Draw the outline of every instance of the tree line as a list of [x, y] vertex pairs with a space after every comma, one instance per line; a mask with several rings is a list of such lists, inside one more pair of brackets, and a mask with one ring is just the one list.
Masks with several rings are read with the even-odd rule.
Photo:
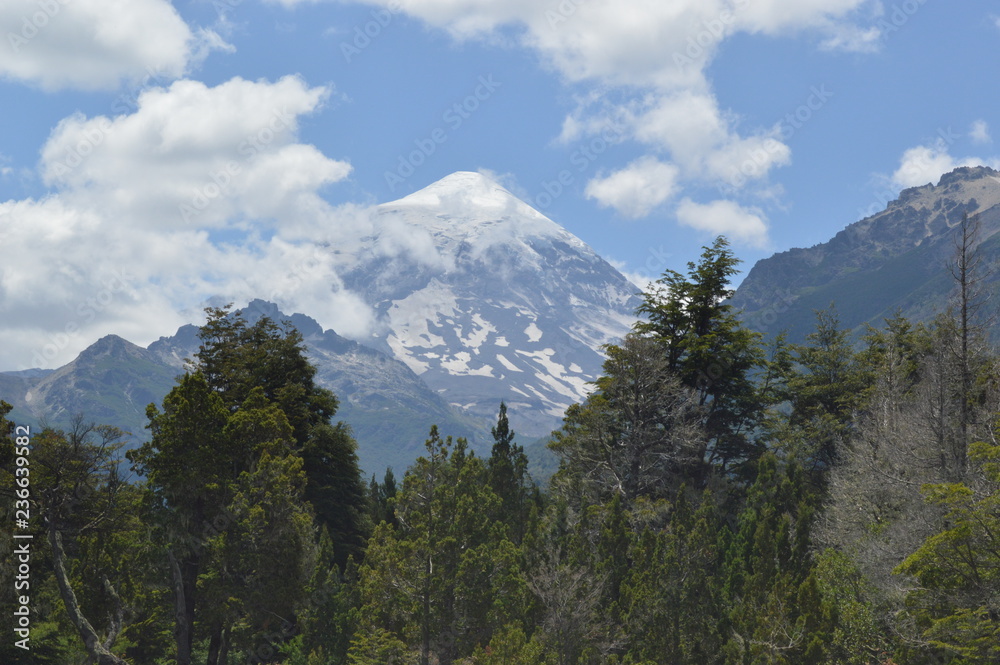
[[[366, 665], [877, 665], [986, 664], [1000, 661], [1000, 444], [996, 439], [998, 356], [984, 339], [975, 220], [963, 220], [955, 269], [956, 305], [927, 325], [896, 315], [854, 337], [840, 327], [834, 307], [817, 313], [816, 328], [801, 345], [749, 331], [726, 302], [739, 261], [720, 237], [683, 273], [669, 271], [643, 295], [640, 320], [620, 343], [608, 346], [602, 375], [587, 400], [569, 408], [550, 445], [561, 464], [544, 489], [534, 481], [501, 402], [488, 456], [431, 427], [423, 453], [398, 480], [390, 468], [382, 478], [362, 478], [350, 429], [333, 423], [338, 399], [317, 384], [300, 336], [292, 327], [263, 319], [252, 325], [227, 308], [210, 309], [196, 358], [161, 404], [148, 407], [150, 441], [123, 454], [124, 432], [78, 419], [66, 430], [46, 429], [32, 438], [32, 499], [38, 537], [49, 544], [34, 561], [32, 663]], [[22, 657], [7, 639], [0, 647], [4, 663]], [[2, 452], [4, 474], [11, 469], [12, 439]], [[7, 608], [13, 586], [5, 580], [0, 593]]]

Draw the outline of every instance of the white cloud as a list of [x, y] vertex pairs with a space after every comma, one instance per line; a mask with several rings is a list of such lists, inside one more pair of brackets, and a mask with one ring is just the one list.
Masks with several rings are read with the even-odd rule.
[[706, 204], [698, 204], [686, 198], [679, 203], [676, 213], [679, 222], [684, 225], [716, 235], [720, 234], [755, 247], [764, 248], [768, 243], [768, 229], [761, 212], [754, 209], [747, 209], [732, 201], [719, 200]]
[[[545, 64], [569, 82], [589, 84], [576, 111], [565, 118], [559, 140], [569, 142], [615, 130], [615, 141], [633, 140], [647, 146], [648, 158], [678, 166], [680, 181], [704, 181], [738, 191], [753, 182], [765, 180], [775, 168], [790, 163], [791, 151], [775, 127], [741, 129], [739, 114], [721, 108], [705, 72], [723, 43], [738, 33], [784, 36], [809, 31], [826, 50], [867, 51], [875, 50], [882, 33], [871, 22], [883, 6], [880, 0], [567, 0], [559, 3], [533, 0], [363, 0], [370, 4], [403, 12], [448, 32], [458, 40], [512, 41], [536, 52]], [[640, 203], [630, 214], [641, 214], [648, 206]], [[610, 191], [595, 199], [611, 201], [615, 194]], [[289, 7], [300, 0], [277, 0]], [[625, 184], [624, 176], [606, 186]]]
[[992, 138], [990, 132], [988, 123], [984, 120], [981, 119], [974, 121], [970, 129], [969, 135], [973, 142], [979, 144], [987, 144], [992, 142]]
[[265, 219], [311, 214], [324, 205], [315, 193], [319, 187], [343, 179], [350, 171], [349, 164], [325, 158], [315, 147], [296, 143], [298, 117], [318, 110], [330, 91], [326, 88], [309, 88], [300, 78], [288, 76], [274, 83], [247, 81], [238, 77], [213, 88], [192, 80], [177, 81], [168, 88], [153, 88], [140, 94], [137, 111], [127, 116], [87, 118], [78, 114], [63, 120], [53, 131], [42, 150], [41, 171], [45, 182], [86, 205], [100, 201], [100, 206], [156, 227], [208, 227], [228, 224], [234, 216]]
[[[538, 51], [550, 65], [571, 80], [598, 80], [615, 85], [632, 85], [677, 88], [700, 84], [702, 68], [712, 59], [720, 43], [737, 32], [780, 34], [807, 29], [829, 32], [839, 29], [852, 12], [873, 2], [869, 0], [673, 0], [669, 3], [646, 0], [570, 0], [558, 3], [540, 3], [533, 0], [369, 0], [369, 4], [398, 8], [461, 39], [483, 38], [505, 26], [520, 30], [521, 43]], [[282, 4], [295, 5], [297, 0], [282, 0]]]
[[[739, 116], [721, 108], [704, 73], [724, 40], [740, 32], [781, 35], [809, 29], [827, 37], [825, 48], [861, 51], [873, 49], [879, 36], [878, 28], [856, 26], [850, 19], [858, 9], [878, 4], [865, 0], [681, 0], [654, 3], [647, 0], [603, 0], [539, 3], [529, 0], [399, 0], [401, 10], [444, 29], [460, 39], [488, 38], [503, 28], [513, 28], [522, 44], [538, 52], [546, 63], [569, 81], [591, 83], [601, 86], [598, 93], [585, 97], [577, 111], [565, 119], [560, 139], [565, 142], [603, 133], [611, 126], [620, 128], [620, 140], [632, 139], [648, 147], [649, 158], [664, 162], [663, 155], [679, 168], [680, 179], [701, 180], [739, 190], [751, 182], [767, 178], [774, 168], [790, 163], [791, 151], [773, 127], [746, 132], [738, 132]], [[608, 102], [607, 87], [623, 92], [619, 102]], [[641, 215], [647, 206], [641, 205], [627, 214]]]
[[[489, 39], [503, 29], [512, 30], [521, 44], [536, 51], [548, 65], [569, 81], [593, 83], [603, 87], [564, 121], [561, 140], [568, 141], [603, 132], [608, 125], [623, 126], [623, 139], [631, 138], [647, 145], [656, 154], [667, 153], [686, 179], [704, 179], [740, 188], [749, 181], [765, 178], [773, 168], [790, 162], [790, 149], [781, 142], [773, 129], [759, 129], [746, 136], [737, 131], [738, 117], [721, 109], [704, 72], [725, 40], [738, 33], [785, 35], [810, 29], [826, 39], [824, 49], [872, 51], [879, 37], [879, 28], [858, 26], [853, 19], [869, 7], [873, 15], [881, 5], [875, 0], [673, 0], [664, 3], [647, 0], [570, 0], [558, 3], [539, 3], [534, 0], [367, 0], [371, 4], [393, 7], [448, 31], [458, 39]], [[604, 94], [609, 86], [623, 93], [624, 101], [612, 104]], [[742, 176], [734, 179], [733, 174], [742, 170]]]
[[917, 146], [906, 150], [900, 158], [900, 165], [891, 177], [893, 184], [900, 188], [915, 187], [937, 182], [942, 175], [951, 171], [960, 166], [973, 165], [980, 162], [974, 159], [957, 160], [950, 155], [946, 144], [940, 140], [935, 143], [928, 145]]
[[601, 206], [612, 207], [625, 216], [632, 218], [645, 217], [656, 207], [668, 200], [677, 190], [677, 181], [679, 170], [675, 165], [661, 162], [651, 157], [644, 157], [607, 176], [593, 179], [586, 186], [586, 197], [597, 200]]
[[214, 32], [203, 30], [193, 33], [168, 0], [5, 0], [0, 6], [0, 75], [16, 80], [36, 84], [47, 90], [66, 88], [93, 89], [115, 89], [123, 80], [135, 81], [154, 72], [159, 77], [171, 79], [181, 76], [211, 49], [232, 49]]
[[[337, 255], [315, 248], [365, 228], [367, 214], [351, 207], [333, 208], [318, 195], [319, 188], [347, 177], [351, 165], [331, 159], [298, 140], [298, 118], [320, 108], [329, 90], [310, 87], [294, 76], [276, 82], [233, 80], [212, 88], [190, 80], [144, 92], [134, 113], [113, 118], [72, 116], [59, 123], [42, 149], [41, 174], [54, 191], [45, 198], [0, 203], [0, 243], [6, 247], [30, 247], [33, 251], [15, 253], [0, 266], [0, 317], [9, 322], [0, 333], [0, 369], [63, 364], [109, 329], [138, 343], [148, 343], [186, 320], [180, 313], [194, 310], [214, 295], [240, 302], [255, 297], [269, 298], [288, 310], [307, 311], [326, 326], [348, 336], [364, 336], [374, 321], [372, 313], [357, 295], [345, 290], [338, 277]], [[200, 192], [204, 197], [204, 208], [186, 216], [182, 210]]]
[[855, 25], [838, 25], [830, 31], [830, 36], [821, 43], [821, 49], [829, 51], [841, 51], [859, 53], [872, 53], [878, 51], [881, 44], [882, 31], [876, 27], [863, 28]]

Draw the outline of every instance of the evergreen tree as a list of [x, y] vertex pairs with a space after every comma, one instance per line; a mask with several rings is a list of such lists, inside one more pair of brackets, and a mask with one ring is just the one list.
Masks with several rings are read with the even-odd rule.
[[576, 483], [586, 495], [584, 503], [600, 503], [618, 493], [630, 502], [641, 496], [665, 496], [675, 491], [687, 479], [703, 479], [706, 438], [700, 426], [702, 412], [695, 392], [683, 386], [676, 374], [670, 372], [660, 344], [653, 339], [631, 334], [618, 346], [608, 347], [603, 376], [598, 379], [597, 388], [582, 405], [573, 405], [567, 410], [562, 429], [555, 433], [551, 448], [561, 457], [561, 466], [553, 481], [558, 487]]
[[[316, 558], [314, 518], [332, 537], [335, 563], [343, 569], [352, 556], [361, 556], [367, 527], [367, 500], [357, 464], [356, 445], [346, 426], [327, 423], [337, 407], [334, 395], [314, 384], [315, 369], [306, 359], [300, 334], [290, 327], [281, 328], [265, 318], [249, 327], [240, 315], [221, 309], [209, 310], [209, 321], [201, 332], [203, 342], [194, 367], [165, 398], [162, 412], [151, 404], [148, 411], [152, 441], [130, 455], [136, 469], [149, 479], [153, 522], [165, 547], [175, 606], [175, 639], [178, 665], [191, 663], [196, 641], [207, 640], [207, 664], [225, 663], [232, 648], [246, 654], [285, 649], [296, 631], [295, 622]], [[280, 630], [274, 631], [274, 618], [282, 619]]]
[[520, 571], [520, 550], [506, 537], [506, 528], [491, 517], [497, 514], [500, 502], [489, 485], [487, 465], [470, 452], [464, 439], [442, 438], [434, 426], [425, 444], [427, 452], [408, 469], [395, 502], [398, 529], [383, 521], [370, 539], [364, 564], [360, 568], [359, 590], [362, 602], [359, 636], [350, 653], [355, 654], [363, 647], [360, 636], [382, 627], [414, 650], [423, 665], [434, 660], [446, 664], [471, 653], [478, 646], [488, 643], [495, 629], [523, 616], [526, 592]]
[[698, 263], [688, 263], [688, 276], [669, 270], [643, 295], [644, 301], [638, 311], [647, 318], [634, 326], [637, 333], [657, 339], [663, 346], [667, 371], [679, 377], [682, 385], [696, 391], [699, 405], [705, 408], [703, 424], [710, 445], [707, 452], [723, 471], [753, 459], [761, 452], [751, 436], [763, 417], [765, 407], [755, 389], [754, 374], [765, 365], [760, 341], [761, 335], [744, 328], [726, 300], [734, 293], [729, 287], [732, 277], [737, 274], [739, 261], [732, 253], [727, 240], [720, 236], [710, 247], [706, 247]]
[[862, 400], [865, 393], [865, 374], [858, 365], [846, 331], [840, 328], [836, 310], [832, 306], [826, 310], [816, 312], [817, 321], [816, 330], [806, 336], [807, 344], [795, 346], [797, 368], [787, 381], [788, 396], [792, 409], [788, 422], [792, 450], [810, 469], [818, 480], [837, 462], [849, 436], [857, 409], [863, 404]]
[[909, 594], [908, 606], [930, 648], [959, 656], [954, 662], [971, 665], [994, 663], [1000, 659], [1000, 604], [996, 591], [1000, 578], [1000, 446], [979, 441], [970, 447], [970, 459], [982, 476], [977, 484], [957, 483], [931, 484], [923, 488], [927, 501], [947, 511], [942, 530], [930, 537], [898, 567], [897, 572], [914, 576], [918, 583]]
[[224, 434], [228, 419], [228, 412], [223, 401], [200, 374], [186, 374], [164, 400], [162, 413], [151, 404], [147, 410], [152, 436], [151, 441], [128, 455], [136, 471], [147, 478], [153, 510], [152, 519], [158, 530], [158, 537], [168, 543], [166, 548], [175, 604], [175, 637], [177, 665], [190, 665], [195, 636], [194, 630], [198, 600], [198, 579], [203, 572], [208, 538], [232, 523], [225, 509], [232, 497], [232, 483], [244, 469], [242, 462], [249, 458], [247, 451], [238, 450]]
[[267, 400], [279, 406], [292, 426], [292, 446], [304, 457], [307, 482], [306, 494], [313, 506], [319, 523], [327, 527], [336, 540], [337, 560], [342, 566], [349, 555], [359, 556], [368, 531], [365, 488], [358, 464], [355, 442], [346, 424], [331, 426], [330, 421], [339, 406], [333, 393], [315, 384], [316, 368], [308, 360], [301, 334], [288, 323], [280, 326], [266, 317], [249, 326], [240, 312], [233, 312], [228, 307], [207, 309], [208, 320], [198, 333], [202, 341], [194, 366], [204, 377], [209, 386], [220, 395], [230, 413], [239, 408], [253, 389], [261, 389]]
[[500, 501], [497, 519], [508, 526], [510, 535], [515, 543], [519, 544], [523, 538], [527, 525], [530, 508], [531, 481], [527, 471], [528, 461], [522, 447], [514, 442], [514, 432], [510, 429], [506, 404], [501, 401], [497, 423], [491, 430], [494, 441], [490, 457], [487, 462], [487, 472], [491, 488]]
[[393, 526], [399, 526], [395, 514], [395, 499], [397, 492], [396, 479], [391, 467], [388, 467], [383, 477], [383, 483], [379, 483], [373, 474], [369, 487], [369, 520], [372, 525], [376, 526], [384, 521]]

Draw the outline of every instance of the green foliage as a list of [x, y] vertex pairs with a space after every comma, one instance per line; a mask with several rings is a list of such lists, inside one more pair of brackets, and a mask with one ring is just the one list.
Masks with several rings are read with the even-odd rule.
[[337, 410], [337, 401], [331, 392], [315, 385], [316, 368], [307, 360], [301, 334], [287, 323], [283, 328], [265, 316], [249, 327], [241, 314], [230, 312], [230, 305], [222, 308], [207, 308], [208, 320], [198, 333], [202, 343], [196, 356], [195, 368], [203, 374], [209, 386], [221, 395], [230, 411], [236, 410], [254, 389], [261, 389], [268, 400], [281, 406], [293, 428], [295, 441], [305, 442], [310, 427], [328, 422]]
[[528, 472], [528, 460], [522, 447], [514, 442], [514, 432], [510, 430], [506, 404], [501, 402], [496, 426], [492, 428], [493, 444], [490, 457], [487, 461], [487, 474], [490, 485], [494, 493], [499, 499], [498, 512], [495, 519], [507, 525], [510, 537], [517, 543], [522, 542], [528, 521], [534, 487]]
[[840, 328], [836, 310], [832, 307], [826, 310], [816, 312], [816, 330], [806, 336], [807, 344], [794, 347], [798, 369], [787, 381], [788, 396], [793, 409], [787, 423], [798, 444], [794, 448], [799, 458], [808, 464], [811, 470], [819, 474], [831, 468], [838, 460], [851, 428], [854, 411], [860, 404], [865, 389], [864, 376], [847, 337], [847, 331]]
[[[969, 447], [970, 469], [959, 466], [958, 407], [975, 427], [998, 408], [995, 365], [986, 352], [976, 352], [972, 389], [956, 391], [953, 326], [914, 327], [897, 315], [852, 347], [832, 309], [817, 313], [817, 328], [804, 345], [789, 345], [779, 336], [765, 353], [757, 335], [742, 328], [725, 301], [737, 262], [721, 238], [684, 275], [669, 271], [645, 297], [646, 322], [608, 351], [603, 375], [586, 401], [570, 408], [551, 445], [561, 464], [545, 494], [535, 487], [501, 402], [488, 459], [432, 427], [422, 455], [398, 482], [391, 469], [365, 487], [357, 470], [356, 445], [347, 426], [330, 424], [337, 401], [316, 385], [296, 331], [265, 320], [251, 326], [226, 308], [210, 311], [196, 365], [149, 415], [152, 441], [128, 455], [146, 482], [130, 486], [117, 476], [115, 431], [38, 433], [33, 459], [39, 466], [39, 509], [62, 534], [68, 582], [54, 574], [58, 547], [42, 555], [35, 605], [39, 663], [85, 661], [64, 588], [73, 587], [97, 634], [114, 634], [115, 616], [129, 617], [113, 646], [137, 664], [264, 662], [303, 665], [966, 665], [1000, 662], [1000, 446], [982, 442]], [[0, 402], [0, 458], [12, 456], [4, 403]]]
[[897, 568], [898, 572], [915, 576], [920, 586], [909, 595], [908, 602], [930, 646], [959, 655], [961, 664], [995, 663], [1000, 656], [1000, 602], [996, 590], [1000, 584], [1000, 446], [981, 442], [970, 446], [970, 458], [979, 468], [983, 485], [978, 487], [963, 483], [927, 485], [923, 490], [928, 502], [946, 510], [944, 529], [932, 536]]
[[553, 665], [555, 661], [551, 655], [546, 653], [542, 644], [535, 639], [528, 639], [520, 625], [516, 624], [510, 624], [496, 632], [489, 644], [485, 648], [479, 647], [469, 661], [469, 665]]
[[626, 662], [693, 665], [718, 661], [724, 641], [726, 614], [718, 578], [722, 561], [722, 544], [719, 540], [720, 527], [718, 509], [710, 494], [706, 494], [697, 510], [693, 512], [683, 492], [674, 504], [669, 524], [663, 529], [645, 528], [632, 545], [630, 573], [624, 586], [623, 598], [626, 610], [625, 627], [630, 643]]
[[354, 641], [352, 641], [347, 661], [349, 665], [412, 665], [417, 662], [414, 654], [408, 650], [403, 641], [396, 637], [389, 631], [383, 628], [374, 628], [373, 630], [359, 633]]
[[284, 414], [292, 429], [291, 444], [304, 459], [307, 479], [306, 497], [313, 506], [318, 522], [327, 527], [337, 542], [336, 553], [338, 565], [343, 566], [349, 556], [359, 557], [363, 549], [363, 541], [369, 530], [366, 493], [358, 465], [357, 446], [348, 427], [342, 423], [332, 426], [329, 421], [337, 412], [338, 402], [333, 394], [315, 383], [316, 368], [308, 361], [301, 334], [289, 324], [279, 325], [265, 317], [249, 326], [240, 312], [234, 313], [227, 308], [207, 308], [208, 320], [199, 333], [202, 343], [196, 357], [195, 368], [203, 375], [208, 386], [221, 397], [227, 409], [235, 413], [253, 393], [278, 407]]
[[495, 519], [501, 502], [490, 486], [488, 466], [468, 451], [465, 440], [442, 439], [434, 427], [426, 444], [427, 453], [408, 470], [395, 502], [398, 529], [383, 521], [370, 538], [365, 562], [360, 569], [359, 591], [362, 603], [359, 635], [383, 626], [410, 648], [419, 651], [421, 662], [428, 662], [432, 654], [443, 663], [450, 663], [490, 640], [494, 629], [522, 616], [526, 599], [525, 581], [519, 573], [521, 555], [517, 546], [507, 538], [507, 526]]
[[829, 549], [818, 555], [815, 573], [817, 585], [827, 612], [836, 622], [827, 650], [829, 661], [848, 665], [868, 665], [876, 660], [885, 661], [893, 648], [889, 627], [884, 619], [884, 609], [876, 604], [877, 590], [858, 568], [855, 562], [848, 556], [836, 550]]
[[368, 498], [361, 478], [356, 450], [357, 446], [347, 425], [340, 423], [336, 425], [321, 424], [311, 428], [308, 438], [301, 451], [307, 482], [304, 495], [314, 509], [318, 523], [328, 529], [335, 545], [335, 562], [341, 569], [345, 566], [348, 558], [352, 556], [358, 559], [363, 555], [365, 538], [370, 529], [368, 510]]
[[703, 423], [713, 461], [725, 470], [756, 458], [761, 452], [751, 435], [762, 419], [766, 407], [756, 389], [753, 375], [766, 365], [759, 334], [744, 328], [726, 300], [734, 294], [729, 286], [740, 262], [733, 254], [726, 239], [720, 236], [710, 247], [706, 247], [698, 263], [689, 263], [687, 277], [669, 269], [644, 295], [644, 302], [637, 311], [647, 318], [634, 326], [636, 333], [656, 339], [663, 345], [666, 371], [677, 376], [683, 386], [696, 391], [698, 404], [705, 407]]
[[[162, 412], [151, 404], [148, 410], [152, 440], [129, 456], [137, 470], [148, 477], [150, 520], [163, 547], [163, 568], [174, 592], [175, 638], [178, 663], [188, 664], [199, 642], [210, 665], [224, 663], [232, 650], [251, 658], [283, 650], [311, 661], [346, 659], [347, 637], [353, 630], [352, 599], [339, 576], [345, 573], [353, 557], [362, 557], [368, 528], [366, 492], [358, 468], [356, 445], [347, 426], [328, 424], [338, 405], [334, 396], [314, 383], [315, 369], [306, 359], [300, 333], [287, 326], [281, 328], [266, 318], [249, 327], [240, 315], [224, 309], [209, 309], [209, 320], [200, 333], [203, 342], [193, 368], [164, 399]], [[327, 617], [341, 625], [339, 639], [322, 640], [315, 622]], [[327, 593], [322, 600], [308, 605], [307, 591]], [[308, 630], [293, 644], [299, 618]], [[317, 546], [318, 525], [327, 538]]]

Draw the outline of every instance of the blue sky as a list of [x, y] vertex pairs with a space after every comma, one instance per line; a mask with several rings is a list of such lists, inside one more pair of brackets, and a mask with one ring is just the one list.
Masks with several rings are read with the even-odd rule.
[[904, 187], [926, 184], [960, 164], [1000, 164], [992, 135], [1000, 130], [1000, 93], [995, 76], [1000, 50], [1000, 8], [981, 0], [952, 4], [936, 0], [378, 0], [363, 2], [290, 0], [7, 0], [0, 9], [0, 308], [0, 369], [56, 366], [110, 331], [144, 344], [192, 319], [211, 295], [243, 299], [286, 284], [284, 307], [307, 312], [343, 334], [364, 337], [364, 303], [339, 286], [336, 260], [316, 258], [316, 244], [333, 245], [365, 232], [369, 206], [399, 198], [458, 170], [483, 170], [588, 243], [637, 282], [686, 265], [716, 233], [727, 233], [746, 267], [776, 251], [823, 242], [851, 222], [879, 210]]

